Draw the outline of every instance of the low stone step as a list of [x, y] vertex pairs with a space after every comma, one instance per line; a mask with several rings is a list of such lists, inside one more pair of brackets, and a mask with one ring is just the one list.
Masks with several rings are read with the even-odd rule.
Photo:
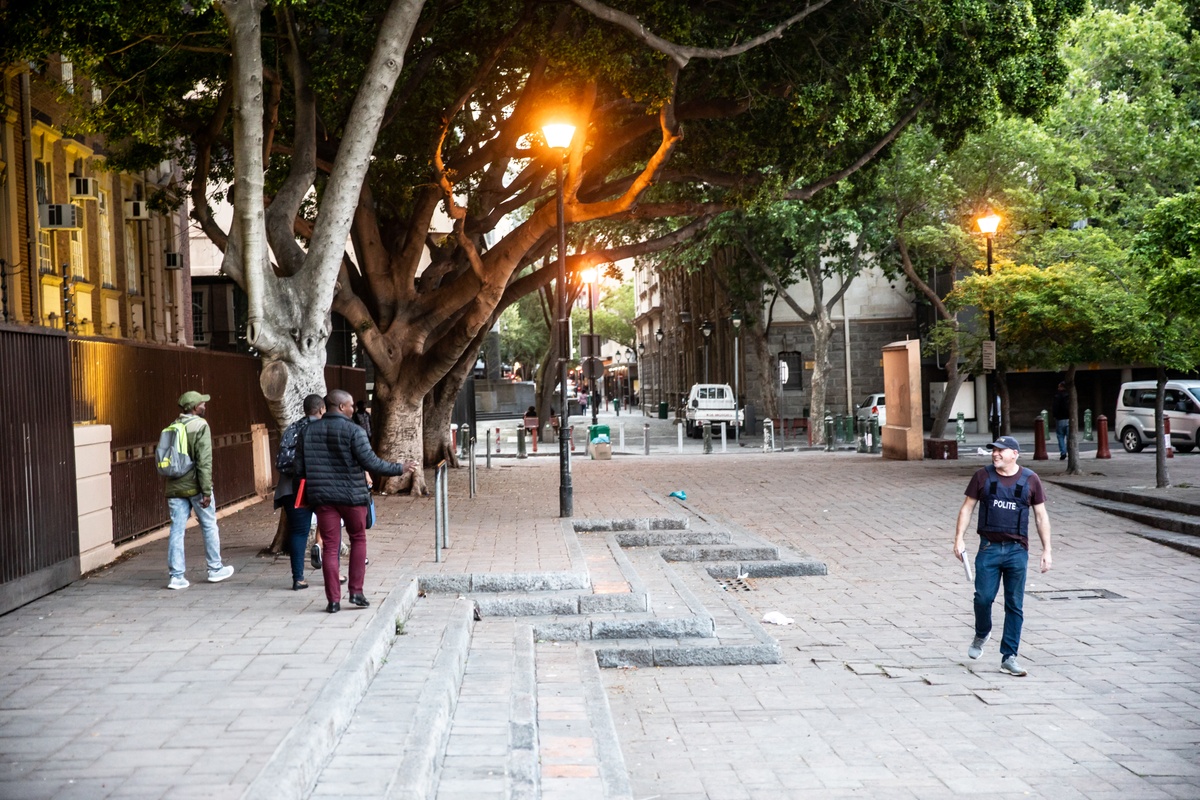
[[576, 592], [562, 592], [532, 593], [523, 592], [519, 593], [472, 593], [471, 598], [474, 602], [481, 618], [506, 617], [587, 615], [602, 612], [634, 612], [647, 610], [647, 599], [644, 593], [625, 592], [601, 594], [583, 594]]
[[1195, 556], [1200, 556], [1200, 538], [1187, 534], [1172, 533], [1164, 531], [1156, 532], [1134, 532], [1141, 537]]
[[764, 561], [742, 562], [731, 564], [708, 564], [705, 569], [713, 578], [728, 579], [744, 576], [756, 578], [811, 576], [828, 575], [828, 570], [825, 562], [815, 559], [806, 559], [793, 561]]
[[1082, 481], [1050, 478], [1048, 482], [1075, 492], [1089, 495], [1104, 500], [1200, 518], [1200, 498], [1195, 489], [1182, 490], [1177, 487], [1165, 490], [1155, 490], [1155, 494], [1142, 491], [1129, 491], [1090, 484]]
[[1189, 514], [1150, 508], [1132, 504], [1108, 500], [1087, 500], [1079, 502], [1084, 505], [1094, 508], [1162, 530], [1192, 536], [1200, 536], [1200, 517]]
[[648, 613], [602, 615], [595, 617], [565, 617], [531, 618], [527, 620], [532, 627], [535, 638], [540, 641], [582, 642], [594, 640], [625, 639], [671, 639], [705, 637], [713, 635], [713, 619], [706, 615], [688, 615], [673, 617], [663, 617]]
[[640, 547], [653, 547], [695, 545], [714, 545], [727, 544], [732, 541], [731, 533], [725, 531], [665, 531], [625, 532], [615, 533], [616, 541], [624, 548]]
[[734, 546], [699, 546], [662, 548], [661, 555], [664, 560], [680, 562], [709, 561], [771, 561], [779, 558], [779, 551], [777, 547], [767, 545], [761, 546]]
[[690, 520], [686, 517], [653, 517], [651, 518], [594, 518], [574, 520], [572, 524], [575, 532], [652, 531], [683, 530], [690, 528]]
[[473, 606], [464, 598], [439, 597], [419, 601], [360, 702], [317, 779], [310, 798], [329, 798], [346, 796], [412, 799], [433, 797], [464, 670], [471, 637]]
[[438, 574], [420, 575], [419, 586], [421, 591], [427, 593], [467, 594], [477, 592], [487, 593], [563, 591], [573, 589], [590, 589], [590, 582], [586, 570], [575, 571], [510, 573]]

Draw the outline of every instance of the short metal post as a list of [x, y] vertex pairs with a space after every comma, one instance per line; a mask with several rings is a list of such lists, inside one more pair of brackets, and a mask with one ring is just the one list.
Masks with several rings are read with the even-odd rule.
[[464, 424], [460, 429], [461, 455], [465, 458], [468, 454], [470, 444], [473, 440], [471, 436], [471, 431], [470, 426]]
[[650, 455], [650, 441], [649, 437], [650, 433], [650, 423], [643, 423], [644, 449], [644, 455]]
[[576, 448], [575, 443], [573, 436], [574, 429], [575, 425], [569, 425], [567, 431], [569, 432], [567, 433], [569, 440], [569, 447], [570, 451], [574, 452]]
[[1084, 413], [1084, 437], [1086, 441], [1093, 441], [1093, 426], [1092, 413], [1091, 409], [1086, 409]]
[[471, 438], [468, 443], [469, 479], [470, 477], [470, 497], [473, 498], [477, 495], [477, 474], [476, 451], [476, 442], [475, 438]]
[[537, 428], [530, 428], [529, 431], [531, 439], [531, 449], [533, 453], [538, 453], [538, 432]]
[[870, 418], [870, 422], [872, 439], [871, 453], [876, 454], [881, 453], [881, 440], [879, 418], [877, 414], [873, 414]]
[[501, 428], [496, 426], [495, 431], [495, 451], [498, 455], [501, 451]]
[[1034, 430], [1035, 436], [1034, 453], [1033, 460], [1048, 460], [1046, 444], [1047, 429], [1046, 428], [1045, 410], [1043, 410], [1035, 422], [1035, 426]]
[[517, 428], [517, 459], [523, 459], [527, 457], [526, 448], [526, 428], [522, 425]]
[[1165, 445], [1165, 450], [1166, 458], [1174, 458], [1174, 449], [1172, 445], [1170, 418], [1164, 414], [1163, 419], [1163, 433]]
[[956, 423], [956, 432], [955, 434], [956, 442], [960, 444], [964, 444], [966, 440], [965, 437], [965, 417], [964, 412], [957, 412]]
[[450, 546], [449, 532], [448, 503], [448, 468], [446, 462], [443, 461], [441, 465], [442, 481], [442, 502], [443, 506], [442, 515], [443, 522], [442, 539], [442, 546], [446, 548]]
[[774, 452], [774, 421], [768, 418], [763, 421], [763, 452]]
[[484, 435], [483, 448], [485, 452], [485, 467], [490, 470], [492, 468], [491, 459], [491, 449], [488, 440], [488, 432], [485, 428]]
[[619, 448], [621, 452], [625, 452], [625, 427], [623, 422], [619, 424]]
[[726, 454], [727, 450], [727, 435], [726, 424], [723, 420], [720, 424], [721, 452]]
[[681, 455], [684, 452], [683, 445], [684, 424], [680, 423], [676, 425], [678, 444], [678, 451]]
[[861, 423], [856, 416], [854, 422], [856, 430], [856, 452], [861, 453], [868, 453], [868, 427], [864, 419]]
[[825, 449], [828, 453], [834, 450], [834, 421], [832, 415], [827, 412], [824, 418], [825, 445]]
[[707, 420], [703, 422], [702, 434], [703, 444], [703, 454], [712, 454], [712, 436], [711, 423]]
[[435, 526], [435, 562], [441, 562], [441, 550], [444, 537], [445, 520], [443, 516], [443, 509], [441, 498], [443, 487], [443, 466], [445, 462], [441, 462], [436, 466], [434, 474]]

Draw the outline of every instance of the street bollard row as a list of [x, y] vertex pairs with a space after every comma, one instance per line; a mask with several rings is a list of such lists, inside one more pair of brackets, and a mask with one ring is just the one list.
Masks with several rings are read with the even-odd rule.
[[441, 550], [450, 546], [448, 531], [449, 524], [448, 517], [448, 485], [447, 460], [442, 460], [435, 469], [434, 493], [435, 497], [435, 562], [441, 562]]

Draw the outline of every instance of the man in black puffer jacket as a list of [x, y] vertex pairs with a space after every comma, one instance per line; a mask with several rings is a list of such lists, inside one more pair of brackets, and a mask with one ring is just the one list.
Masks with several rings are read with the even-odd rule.
[[325, 415], [307, 426], [299, 440], [296, 453], [296, 477], [304, 479], [302, 503], [315, 509], [324, 555], [322, 567], [329, 614], [340, 610], [339, 556], [340, 530], [343, 521], [350, 540], [350, 560], [348, 581], [349, 601], [356, 606], [365, 607], [370, 604], [363, 593], [366, 564], [366, 520], [370, 494], [365, 470], [388, 476], [400, 475], [415, 468], [415, 462], [392, 463], [382, 460], [373, 452], [365, 431], [351, 420], [354, 409], [353, 397], [340, 389], [327, 394]]

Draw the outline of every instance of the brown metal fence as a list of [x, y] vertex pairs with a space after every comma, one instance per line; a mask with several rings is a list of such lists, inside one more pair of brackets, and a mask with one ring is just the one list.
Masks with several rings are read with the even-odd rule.
[[[178, 415], [178, 396], [192, 389], [211, 395], [207, 415], [214, 437], [214, 495], [220, 507], [252, 496], [256, 492], [251, 437], [252, 425], [266, 424], [273, 447], [278, 445], [278, 430], [259, 387], [260, 360], [249, 356], [79, 337], [70, 340], [75, 421], [112, 425], [112, 468], [114, 541], [119, 543], [169, 523], [162, 483], [153, 466], [154, 449], [161, 429]], [[365, 392], [364, 370], [333, 366], [325, 368], [328, 388], [343, 388], [361, 398]]]
[[0, 527], [0, 614], [65, 585], [79, 576], [79, 546], [74, 447], [68, 374], [68, 339], [64, 334], [49, 329], [0, 326]]

